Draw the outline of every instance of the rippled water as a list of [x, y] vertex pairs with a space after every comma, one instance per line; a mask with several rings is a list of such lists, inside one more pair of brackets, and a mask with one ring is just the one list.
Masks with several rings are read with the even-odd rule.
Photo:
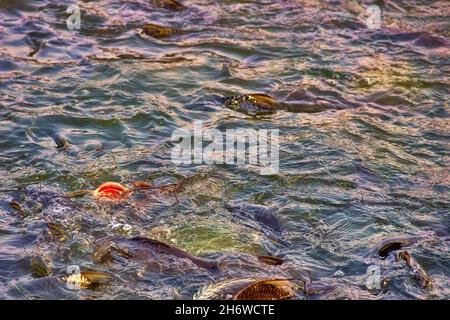
[[[34, 1], [0, 0], [0, 204], [0, 297], [8, 299], [49, 298], [54, 299], [71, 298], [160, 299], [189, 298], [206, 285], [224, 278], [271, 275], [271, 268], [240, 266], [255, 254], [273, 254], [289, 261], [282, 274], [297, 275], [309, 270], [313, 281], [332, 285], [334, 289], [316, 298], [421, 299], [450, 298], [449, 205], [449, 22], [450, 4], [444, 1], [375, 1], [383, 10], [381, 31], [366, 28], [366, 9], [373, 1], [256, 0], [252, 1], [184, 0], [185, 10], [175, 11], [155, 5], [155, 1]], [[172, 132], [177, 128], [191, 128], [194, 120], [203, 120], [205, 125], [223, 130], [238, 127], [280, 130], [280, 171], [277, 175], [261, 176], [255, 166], [219, 165], [174, 165], [170, 158]], [[176, 196], [155, 196], [118, 206], [103, 206], [89, 197], [74, 200], [78, 208], [61, 220], [70, 236], [63, 243], [50, 240], [43, 212], [30, 209], [24, 218], [9, 206], [13, 198], [26, 207], [23, 188], [30, 185], [48, 186], [62, 193], [83, 189], [95, 189], [99, 184], [110, 180], [128, 184], [137, 180], [162, 185], [188, 179]], [[126, 233], [162, 239], [197, 255], [226, 258], [236, 265], [223, 275], [177, 270], [151, 270], [136, 262], [111, 265], [92, 262], [93, 243], [98, 237]], [[404, 266], [392, 260], [368, 261], [364, 255], [382, 238], [426, 233], [426, 241], [408, 249], [434, 280], [432, 288], [423, 289]], [[33, 275], [33, 260], [37, 256], [46, 259], [51, 275], [64, 274], [68, 265], [116, 274], [120, 280], [94, 290], [69, 290], [63, 286], [45, 287]], [[295, 106], [294, 110], [253, 117], [224, 107], [217, 97], [252, 92], [264, 93]], [[237, 217], [224, 208], [226, 203], [263, 205], [275, 209], [284, 228], [281, 234], [262, 228], [257, 221]], [[391, 279], [387, 288], [370, 293], [365, 286], [367, 268], [373, 264], [380, 266], [382, 275]], [[184, 33], [158, 40], [141, 33], [144, 24], [149, 22], [182, 29]], [[77, 3], [81, 9], [81, 31], [66, 29], [67, 6]], [[64, 137], [70, 145], [67, 151], [56, 148], [54, 137]], [[132, 231], [122, 231], [124, 223], [132, 226]]]

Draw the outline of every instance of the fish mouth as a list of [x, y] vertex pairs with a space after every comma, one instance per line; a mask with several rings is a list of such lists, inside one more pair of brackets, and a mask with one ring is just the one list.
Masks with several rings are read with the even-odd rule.
[[133, 191], [129, 189], [118, 183], [114, 182], [106, 182], [98, 187], [93, 193], [94, 197], [99, 199], [112, 200], [123, 200], [127, 198], [132, 192]]

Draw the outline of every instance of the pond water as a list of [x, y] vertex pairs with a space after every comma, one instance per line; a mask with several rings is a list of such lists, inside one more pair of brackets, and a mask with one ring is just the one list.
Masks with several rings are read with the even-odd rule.
[[[287, 259], [281, 274], [299, 276], [309, 272], [312, 282], [331, 284], [334, 289], [314, 297], [320, 299], [446, 299], [450, 298], [449, 103], [450, 5], [448, 1], [361, 1], [263, 0], [245, 1], [180, 0], [185, 8], [179, 11], [162, 1], [143, 0], [127, 1], [36, 1], [0, 0], [0, 277], [0, 298], [10, 299], [190, 299], [205, 286], [224, 278], [263, 277], [278, 273], [261, 267], [242, 266], [255, 254], [274, 255]], [[171, 160], [172, 134], [178, 128], [192, 129], [194, 120], [202, 120], [204, 127], [224, 130], [234, 128], [279, 129], [279, 171], [273, 175], [261, 175], [258, 165], [206, 164], [175, 165]], [[231, 269], [222, 275], [201, 271], [186, 272], [174, 260], [169, 268], [152, 268], [138, 261], [99, 264], [92, 260], [95, 240], [110, 235], [135, 236], [139, 235], [159, 239], [202, 257], [233, 260]], [[119, 205], [99, 203], [90, 196], [72, 199], [75, 209], [40, 208], [24, 193], [26, 187], [50, 188], [61, 194], [86, 189], [93, 190], [107, 180], [130, 186], [133, 181], [144, 181], [160, 186], [183, 181], [183, 187], [174, 194], [138, 195]], [[424, 234], [424, 240], [407, 249], [431, 276], [432, 288], [422, 288], [409, 269], [394, 260], [367, 259], [367, 253], [383, 238]], [[65, 274], [68, 265], [117, 275], [115, 282], [89, 291], [48, 285], [36, 270], [36, 261], [44, 261], [48, 277]], [[219, 97], [255, 93], [265, 93], [296, 108], [263, 115], [252, 115], [225, 107]], [[277, 213], [283, 231], [267, 228], [251, 217], [241, 217], [226, 209], [227, 205], [255, 204], [265, 206]], [[375, 264], [390, 284], [379, 290], [366, 289], [367, 269]], [[183, 30], [166, 38], [156, 39], [141, 32], [147, 22]], [[381, 29], [367, 28], [367, 7], [374, 4], [382, 8]], [[70, 4], [78, 4], [81, 13], [80, 30], [69, 30], [66, 21]], [[48, 221], [60, 224], [68, 234], [64, 242], [49, 238]], [[22, 213], [10, 207], [13, 200], [23, 207]]]

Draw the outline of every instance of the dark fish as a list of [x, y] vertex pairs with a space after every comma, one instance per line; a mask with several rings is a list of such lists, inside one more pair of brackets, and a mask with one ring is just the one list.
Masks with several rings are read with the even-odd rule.
[[175, 11], [181, 11], [183, 10], [187, 8], [176, 0], [153, 0], [156, 5], [165, 9]]
[[100, 272], [89, 271], [85, 272], [81, 272], [77, 274], [48, 276], [30, 281], [20, 282], [14, 286], [28, 299], [42, 298], [46, 299], [46, 294], [50, 294], [49, 299], [56, 294], [64, 298], [67, 293], [67, 289], [73, 290], [74, 289], [93, 289], [100, 285], [106, 284], [112, 281], [114, 277], [106, 273]]
[[226, 204], [225, 207], [228, 211], [246, 218], [257, 221], [262, 224], [277, 232], [282, 232], [282, 226], [273, 209], [263, 206], [251, 204], [242, 204], [238, 205], [230, 204]]
[[20, 282], [15, 285], [15, 288], [19, 290], [26, 298], [31, 299], [35, 299], [35, 295], [34, 292], [44, 292], [42, 293], [54, 292], [59, 289], [64, 287], [65, 283], [61, 277], [62, 276], [47, 276], [43, 277], [29, 281]]
[[31, 266], [32, 276], [35, 278], [39, 278], [49, 276], [51, 272], [51, 270], [45, 258], [39, 255], [33, 255], [31, 259], [31, 263], [30, 261]]
[[398, 253], [397, 259], [400, 261], [404, 261], [409, 268], [413, 271], [415, 277], [418, 278], [423, 288], [431, 288], [432, 284], [432, 282], [431, 278], [422, 266], [406, 251], [403, 251]]
[[50, 188], [37, 185], [33, 185], [35, 186], [29, 186], [25, 188], [25, 192], [27, 196], [28, 197], [35, 201], [44, 206], [48, 204], [53, 200], [59, 198], [60, 196], [55, 190]]
[[[238, 219], [247, 219], [251, 221], [255, 221], [259, 222], [262, 226], [262, 228], [256, 228], [257, 230], [261, 232], [270, 239], [274, 242], [278, 243], [284, 246], [290, 246], [291, 244], [282, 237], [283, 228], [281, 223], [275, 214], [275, 210], [264, 206], [249, 204], [236, 205], [230, 204], [225, 204], [225, 208], [229, 211], [233, 213]], [[255, 227], [253, 224], [246, 224], [246, 226], [255, 229]], [[244, 223], [242, 220], [238, 223]]]
[[427, 32], [425, 32], [419, 36], [413, 43], [415, 46], [427, 48], [434, 49], [434, 48], [449, 47], [449, 43], [445, 38], [441, 38], [436, 36], [434, 36]]
[[181, 32], [182, 31], [173, 28], [161, 26], [159, 25], [149, 23], [149, 24], [144, 25], [143, 30], [144, 33], [157, 39], [161, 39], [169, 37], [176, 34], [180, 34]]
[[403, 237], [398, 237], [385, 239], [380, 242], [370, 251], [370, 255], [378, 254], [381, 259], [385, 259], [392, 251], [396, 251], [401, 249], [414, 243], [422, 239], [424, 236], [405, 236]]
[[53, 238], [57, 240], [62, 242], [68, 238], [68, 236], [65, 230], [60, 226], [54, 223], [48, 222], [47, 225]]
[[250, 114], [259, 114], [272, 113], [278, 110], [285, 108], [284, 104], [279, 103], [276, 99], [268, 95], [264, 94], [256, 93], [237, 96], [233, 96], [224, 98], [224, 102], [225, 106], [237, 111], [241, 111]]
[[32, 57], [41, 50], [44, 45], [44, 43], [45, 39], [49, 37], [51, 35], [45, 32], [41, 32], [37, 31], [38, 32], [30, 32], [27, 34], [26, 41], [30, 48], [30, 51], [27, 56]]
[[429, 32], [397, 32], [395, 33], [381, 33], [376, 36], [381, 39], [388, 39], [394, 42], [410, 42], [414, 46], [426, 49], [449, 48], [449, 41], [445, 38], [433, 35]]
[[259, 261], [269, 265], [281, 265], [286, 261], [282, 259], [277, 257], [272, 256], [260, 255], [262, 256], [257, 256], [257, 258]]
[[61, 149], [67, 152], [68, 151], [69, 151], [70, 145], [68, 140], [64, 137], [57, 133], [51, 133], [50, 136], [54, 141], [56, 145], [57, 149]]
[[100, 244], [94, 254], [94, 261], [99, 262], [103, 262], [111, 256], [111, 253], [117, 253], [126, 258], [148, 261], [155, 260], [164, 259], [164, 256], [171, 256], [189, 260], [197, 266], [201, 268], [213, 270], [218, 269], [218, 262], [197, 257], [188, 253], [169, 244], [156, 240], [143, 237], [136, 237], [131, 239], [120, 237], [109, 237]]
[[54, 189], [44, 186], [36, 185], [26, 187], [25, 192], [27, 197], [32, 200], [38, 203], [42, 208], [41, 214], [49, 221], [56, 223], [60, 223], [61, 220], [64, 220], [68, 217], [73, 216], [77, 214], [81, 214], [81, 210], [77, 206], [76, 204], [59, 192]]
[[10, 207], [16, 211], [22, 216], [20, 217], [25, 217], [26, 215], [25, 211], [24, 210], [21, 206], [17, 201], [14, 200], [10, 202]]
[[387, 256], [390, 252], [399, 250], [403, 248], [407, 243], [399, 241], [393, 241], [395, 242], [391, 242], [387, 243], [380, 248], [378, 250], [378, 255], [383, 259], [387, 257]]
[[206, 287], [203, 291], [196, 295], [195, 298], [199, 300], [280, 300], [292, 298], [300, 290], [302, 290], [302, 286], [300, 286], [289, 279], [259, 279], [248, 278], [244, 279], [237, 279], [229, 280]]
[[44, 43], [41, 41], [33, 41], [35, 42], [31, 42], [30, 45], [31, 50], [28, 54], [28, 57], [32, 57], [42, 48]]
[[76, 190], [76, 191], [65, 193], [66, 197], [71, 198], [80, 198], [85, 196], [86, 195], [92, 195], [93, 193], [93, 191], [91, 190]]

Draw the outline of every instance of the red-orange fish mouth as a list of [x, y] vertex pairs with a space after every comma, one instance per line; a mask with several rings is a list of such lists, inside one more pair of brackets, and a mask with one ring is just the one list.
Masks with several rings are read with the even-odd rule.
[[129, 189], [116, 182], [106, 182], [98, 187], [96, 190], [94, 190], [93, 194], [95, 198], [99, 198], [113, 200], [123, 200], [127, 198], [132, 192], [133, 191]]

